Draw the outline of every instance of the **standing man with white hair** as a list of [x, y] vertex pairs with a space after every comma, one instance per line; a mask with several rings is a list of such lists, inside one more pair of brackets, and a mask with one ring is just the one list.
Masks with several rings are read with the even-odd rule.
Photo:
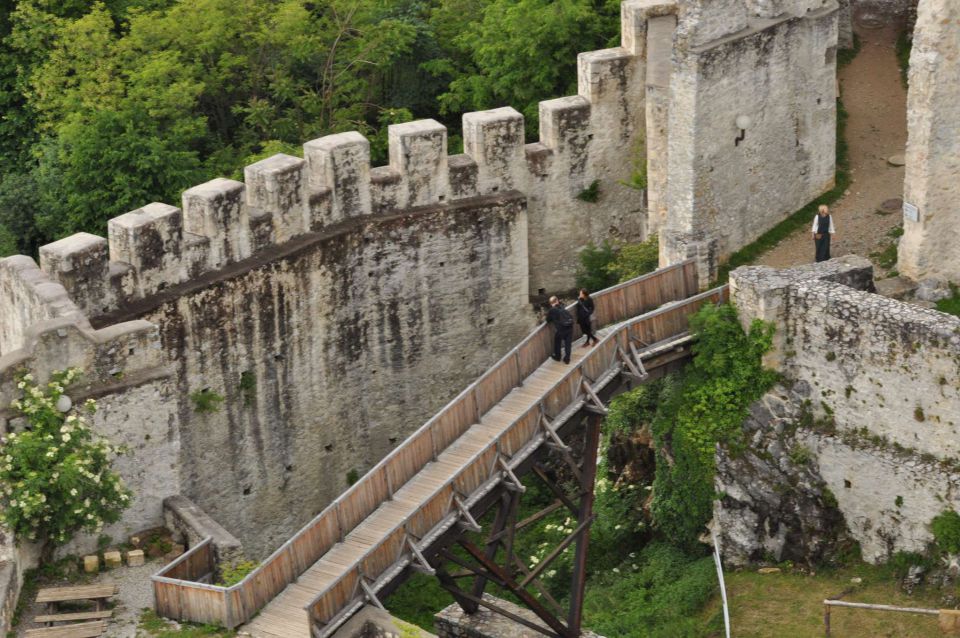
[[815, 262], [825, 261], [830, 259], [830, 251], [831, 235], [835, 235], [835, 227], [827, 205], [820, 205], [818, 209], [818, 213], [814, 218], [812, 230], [812, 235], [815, 245]]

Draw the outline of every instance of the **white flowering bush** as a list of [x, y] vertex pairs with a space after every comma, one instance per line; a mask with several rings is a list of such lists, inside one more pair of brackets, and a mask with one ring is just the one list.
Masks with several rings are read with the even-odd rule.
[[79, 407], [62, 413], [56, 406], [70, 384], [76, 382], [81, 373], [76, 368], [54, 373], [46, 385], [37, 384], [30, 373], [18, 376], [18, 386], [23, 396], [10, 405], [25, 417], [30, 424], [22, 433], [11, 433], [0, 440], [0, 503], [3, 507], [2, 518], [18, 537], [47, 542], [54, 546], [66, 543], [78, 532], [98, 532], [107, 524], [117, 521], [122, 511], [129, 506], [131, 495], [118, 474], [111, 469], [112, 458], [124, 451], [92, 432], [86, 418], [96, 412], [96, 402], [89, 400]]

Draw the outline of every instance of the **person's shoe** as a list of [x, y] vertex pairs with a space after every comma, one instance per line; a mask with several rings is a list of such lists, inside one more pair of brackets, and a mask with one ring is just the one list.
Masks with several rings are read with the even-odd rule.
[[552, 355], [549, 357], [554, 360], [559, 362], [561, 360], [560, 357], [559, 357]]
[[565, 364], [569, 364], [571, 359], [567, 358], [563, 360], [564, 365]]

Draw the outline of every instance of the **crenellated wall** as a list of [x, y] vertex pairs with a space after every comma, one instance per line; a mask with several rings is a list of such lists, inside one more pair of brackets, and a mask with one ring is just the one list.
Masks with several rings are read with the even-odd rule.
[[[40, 248], [40, 271], [20, 258], [0, 262], [0, 354], [25, 347], [0, 361], [0, 379], [16, 365], [35, 366], [40, 376], [70, 364], [94, 369], [90, 392], [102, 394], [105, 409], [97, 427], [157, 458], [155, 464], [123, 466], [148, 505], [129, 520], [143, 520], [160, 497], [181, 491], [240, 538], [251, 555], [265, 554], [341, 491], [350, 473], [368, 468], [521, 337], [534, 323], [530, 297], [572, 289], [580, 249], [609, 239], [636, 241], [660, 231], [664, 262], [700, 254], [708, 277], [718, 258], [752, 239], [824, 189], [833, 175], [835, 3], [812, 0], [628, 0], [622, 4], [621, 46], [578, 55], [578, 94], [540, 102], [540, 140], [527, 144], [523, 117], [511, 107], [463, 114], [464, 154], [448, 155], [446, 128], [431, 119], [389, 126], [389, 165], [371, 168], [369, 140], [353, 131], [306, 142], [302, 158], [279, 154], [244, 168], [244, 182], [219, 178], [184, 191], [180, 207], [156, 202], [110, 220], [106, 239], [81, 232]], [[734, 119], [746, 108], [755, 120], [744, 144], [733, 147]], [[225, 397], [217, 412], [199, 413], [191, 396], [205, 390]], [[150, 365], [135, 357], [150, 342]], [[597, 198], [579, 197], [596, 182]], [[144, 366], [165, 372], [138, 373]]]
[[[0, 433], [22, 429], [26, 422], [7, 406], [21, 394], [16, 386], [18, 372], [29, 371], [39, 380], [47, 379], [52, 372], [72, 367], [82, 368], [84, 376], [79, 385], [68, 390], [75, 405], [88, 398], [97, 399], [100, 408], [92, 420], [92, 427], [116, 444], [126, 446], [130, 453], [115, 459], [115, 467], [136, 495], [121, 521], [104, 529], [104, 533], [119, 539], [134, 531], [161, 524], [163, 519], [162, 500], [180, 491], [179, 454], [180, 433], [175, 415], [171, 370], [166, 366], [157, 326], [145, 320], [135, 320], [94, 330], [80, 313], [66, 303], [67, 315], [34, 322], [22, 335], [21, 347], [0, 355]], [[77, 538], [63, 552], [88, 552], [97, 548], [95, 534]], [[29, 258], [14, 257], [0, 261], [0, 269], [14, 266], [23, 274], [31, 271]], [[57, 285], [47, 282], [41, 286], [52, 287]]]

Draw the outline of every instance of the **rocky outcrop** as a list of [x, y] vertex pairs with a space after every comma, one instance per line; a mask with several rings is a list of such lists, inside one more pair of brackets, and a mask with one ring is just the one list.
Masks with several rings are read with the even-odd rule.
[[722, 555], [727, 563], [737, 565], [764, 560], [816, 563], [827, 559], [847, 537], [843, 514], [837, 509], [837, 500], [821, 477], [816, 455], [816, 435], [810, 428], [812, 417], [805, 406], [811, 392], [808, 385], [801, 382], [788, 389], [782, 386], [776, 387], [751, 406], [749, 418], [743, 424], [745, 449], [719, 448], [717, 455], [716, 489], [720, 496], [714, 503], [714, 526]]

